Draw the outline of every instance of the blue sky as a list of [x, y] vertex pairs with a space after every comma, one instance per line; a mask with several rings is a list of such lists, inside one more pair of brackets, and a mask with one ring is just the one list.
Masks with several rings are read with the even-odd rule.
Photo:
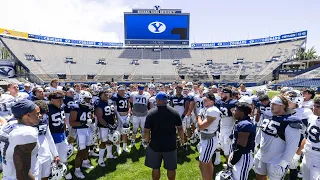
[[250, 38], [257, 38], [282, 34], [297, 31], [308, 30], [308, 40], [307, 44], [308, 48], [315, 46], [320, 51], [320, 0], [272, 0], [264, 1], [244, 0], [240, 1], [236, 0], [199, 0], [195, 1], [187, 0], [66, 0], [57, 0], [53, 1], [45, 0], [30, 0], [26, 1], [16, 0], [4, 1], [6, 0], [0, 0], [0, 4], [4, 7], [0, 12], [1, 17], [8, 17], [1, 20], [0, 27], [33, 33], [51, 36], [100, 41], [123, 41], [123, 11], [129, 11], [133, 8], [151, 8], [155, 5], [159, 5], [163, 8], [178, 8], [191, 14], [190, 23], [190, 42], [210, 42], [240, 40]]

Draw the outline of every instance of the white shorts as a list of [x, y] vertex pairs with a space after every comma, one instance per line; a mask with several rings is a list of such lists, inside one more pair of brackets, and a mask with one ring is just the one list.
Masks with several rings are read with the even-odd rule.
[[191, 116], [185, 116], [182, 120], [182, 124], [184, 132], [186, 132], [186, 128], [187, 129], [191, 128]]
[[59, 143], [55, 144], [60, 160], [63, 163], [67, 163], [67, 157], [68, 147], [68, 143], [66, 139], [64, 141]]
[[134, 134], [136, 134], [138, 130], [139, 126], [141, 130], [142, 135], [144, 132], [144, 127], [146, 119], [146, 116], [139, 117], [135, 116], [133, 116], [133, 129], [132, 129]]
[[[254, 161], [254, 159], [251, 153], [246, 153], [248, 154], [243, 154], [240, 159], [232, 168], [232, 176], [234, 180], [247, 180], [248, 178], [249, 172], [251, 169], [253, 165]], [[231, 158], [230, 156], [229, 158]]]
[[268, 179], [275, 180], [282, 180], [286, 174], [286, 172], [282, 175], [280, 176], [276, 175], [270, 170], [272, 165], [274, 165], [274, 164], [262, 162], [259, 158], [255, 157], [254, 160], [254, 170], [256, 174], [263, 175], [267, 175], [268, 177]]
[[104, 128], [100, 127], [99, 130], [100, 128], [100, 138], [101, 142], [107, 142], [108, 140], [108, 136], [110, 133], [110, 132], [109, 128]]
[[319, 180], [316, 178], [320, 178], [320, 157], [309, 156], [306, 154], [303, 158], [301, 166], [301, 171], [303, 176], [303, 180]]
[[215, 151], [218, 145], [218, 139], [216, 136], [212, 138], [207, 140], [203, 140], [201, 139], [199, 143], [200, 143], [199, 156], [199, 161], [206, 163], [208, 163], [210, 162]]
[[232, 140], [231, 141], [230, 137], [232, 134], [232, 128], [221, 128], [219, 136], [219, 140], [222, 151], [223, 149], [224, 155], [228, 156], [231, 152]]
[[76, 138], [78, 147], [79, 150], [83, 150], [87, 148], [85, 147], [92, 146], [94, 144], [93, 140], [93, 136], [92, 129], [90, 128], [83, 128], [81, 129], [75, 129], [76, 134]]

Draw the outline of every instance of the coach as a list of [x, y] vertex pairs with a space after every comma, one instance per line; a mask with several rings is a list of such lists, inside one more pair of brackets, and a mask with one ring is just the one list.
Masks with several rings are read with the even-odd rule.
[[[177, 128], [181, 140], [180, 143], [184, 145], [184, 137], [181, 118], [176, 110], [169, 106], [167, 106], [167, 95], [163, 92], [159, 92], [156, 96], [156, 100], [157, 108], [154, 108], [148, 112], [146, 119], [145, 126], [145, 137], [146, 141], [149, 145], [146, 152], [145, 166], [152, 168], [152, 180], [160, 180], [160, 169], [163, 158], [164, 161], [164, 167], [167, 171], [167, 176], [169, 180], [174, 180], [176, 175], [177, 163], [176, 128]], [[150, 130], [151, 132], [151, 142], [150, 139]]]

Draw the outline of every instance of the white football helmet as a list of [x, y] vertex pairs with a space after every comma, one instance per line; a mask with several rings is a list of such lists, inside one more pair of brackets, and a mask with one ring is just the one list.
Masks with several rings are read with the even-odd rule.
[[242, 102], [247, 103], [251, 105], [252, 104], [252, 100], [251, 97], [246, 96], [242, 96], [238, 101], [238, 102]]
[[118, 142], [120, 139], [120, 133], [117, 131], [113, 131], [113, 133], [108, 134], [108, 140], [114, 143]]
[[130, 134], [130, 128], [129, 123], [124, 123], [122, 126], [122, 131], [121, 129], [122, 134], [126, 134], [126, 135]]
[[293, 103], [297, 104], [299, 108], [300, 106], [301, 108], [303, 101], [304, 103], [304, 98], [301, 92], [302, 91], [297, 90], [294, 90], [286, 92], [286, 94], [285, 94], [288, 99]]
[[70, 158], [72, 156], [74, 151], [74, 147], [72, 145], [68, 145], [67, 157]]
[[216, 176], [215, 180], [233, 180], [232, 173], [232, 171], [230, 170], [223, 170], [219, 172], [216, 174]]
[[265, 95], [266, 94], [266, 90], [261, 88], [257, 90], [256, 93], [257, 98], [258, 97], [262, 95]]
[[56, 163], [52, 163], [51, 168], [51, 173], [49, 177], [49, 180], [60, 180], [65, 176], [67, 172], [67, 168], [65, 164], [61, 163], [57, 164]]
[[[91, 105], [93, 105], [91, 100], [92, 98], [92, 94], [90, 92], [86, 91], [81, 91], [79, 95], [79, 102], [81, 105], [89, 107], [89, 108], [93, 106]], [[90, 99], [90, 102], [86, 101], [86, 99]]]

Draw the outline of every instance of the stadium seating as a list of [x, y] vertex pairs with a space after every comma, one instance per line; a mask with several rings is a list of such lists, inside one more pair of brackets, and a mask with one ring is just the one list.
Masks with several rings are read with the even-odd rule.
[[[133, 81], [144, 81], [152, 79], [157, 79], [163, 81], [170, 81], [178, 79], [183, 76], [188, 80], [192, 80], [196, 79], [205, 81], [212, 80], [212, 75], [221, 75], [220, 81], [233, 82], [240, 82], [239, 77], [241, 75], [247, 76], [246, 81], [255, 82], [261, 81], [283, 62], [290, 58], [294, 53], [295, 49], [305, 42], [302, 40], [298, 40], [272, 44], [242, 47], [203, 49], [198, 49], [166, 48], [156, 51], [152, 48], [95, 48], [63, 45], [46, 43], [34, 42], [3, 37], [1, 40], [15, 56], [19, 60], [33, 73], [45, 81], [48, 81], [54, 77], [57, 77], [57, 73], [64, 73], [67, 77], [66, 81], [87, 81], [87, 74], [96, 75], [94, 81], [104, 81], [113, 78], [117, 81], [123, 80], [123, 76], [126, 75], [126, 80]], [[273, 56], [280, 56], [279, 60], [268, 62]], [[180, 64], [176, 65], [172, 65], [172, 60], [180, 60]], [[66, 58], [72, 58], [73, 63], [65, 63]], [[234, 64], [238, 58], [243, 59], [243, 63]], [[132, 60], [139, 60], [139, 65], [132, 65]], [[104, 59], [105, 65], [98, 64], [99, 59]], [[213, 61], [211, 65], [205, 65], [208, 59]], [[159, 60], [158, 64], [154, 64], [154, 60]], [[36, 62], [34, 59], [41, 60]]]

